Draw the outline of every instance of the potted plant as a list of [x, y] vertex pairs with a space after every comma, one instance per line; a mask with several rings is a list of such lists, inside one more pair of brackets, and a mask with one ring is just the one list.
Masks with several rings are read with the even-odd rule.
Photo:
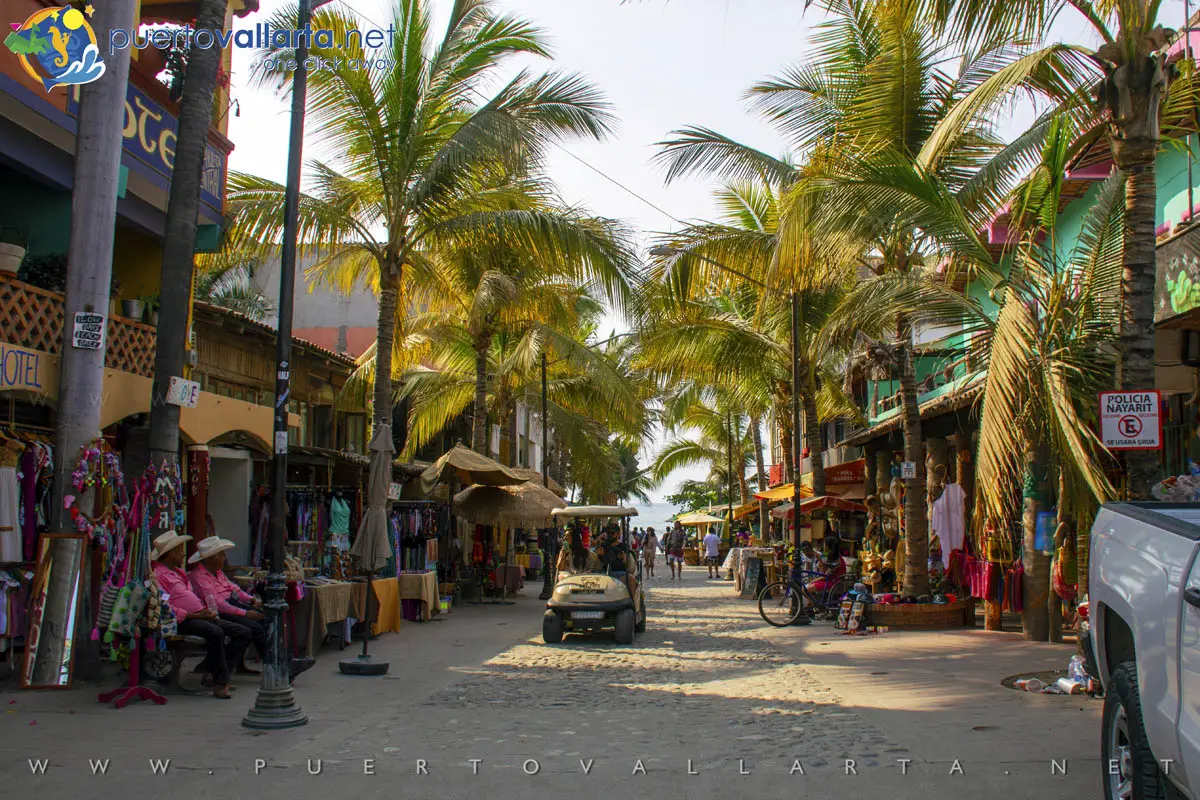
[[17, 273], [25, 256], [28, 244], [28, 238], [26, 232], [22, 229], [14, 227], [0, 227], [0, 272]]
[[159, 295], [146, 295], [138, 298], [144, 305], [146, 313], [146, 321], [151, 325], [157, 327], [158, 323], [159, 311], [160, 304]]
[[32, 286], [55, 292], [65, 292], [67, 269], [67, 256], [63, 253], [49, 253], [36, 255], [27, 255], [22, 262], [17, 274], [18, 279]]
[[124, 317], [138, 321], [142, 320], [144, 312], [144, 302], [140, 299], [125, 299], [121, 301], [122, 313]]

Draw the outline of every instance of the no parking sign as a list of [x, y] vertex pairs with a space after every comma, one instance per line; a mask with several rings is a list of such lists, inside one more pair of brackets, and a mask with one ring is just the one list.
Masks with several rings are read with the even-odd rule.
[[1106, 392], [1100, 394], [1100, 426], [1102, 443], [1111, 450], [1161, 449], [1162, 428], [1161, 409], [1161, 396], [1158, 390], [1135, 392]]

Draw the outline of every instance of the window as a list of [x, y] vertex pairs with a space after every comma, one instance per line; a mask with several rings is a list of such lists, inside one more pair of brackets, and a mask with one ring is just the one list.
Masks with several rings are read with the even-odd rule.
[[288, 404], [288, 409], [291, 414], [299, 415], [299, 427], [288, 426], [288, 443], [292, 446], [309, 446], [308, 407], [308, 402], [291, 399]]
[[204, 382], [206, 391], [218, 395], [256, 404], [260, 404], [260, 393], [254, 388], [209, 377]]
[[313, 405], [311, 409], [310, 427], [310, 445], [332, 450], [334, 441], [333, 434], [333, 405]]
[[366, 428], [366, 418], [364, 414], [346, 414], [341, 428], [340, 435], [339, 449], [341, 449], [360, 454], [366, 454], [365, 432]]

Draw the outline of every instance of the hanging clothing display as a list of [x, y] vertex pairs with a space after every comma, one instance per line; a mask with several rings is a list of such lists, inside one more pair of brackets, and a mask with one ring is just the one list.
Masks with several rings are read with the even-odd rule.
[[23, 556], [22, 529], [20, 522], [20, 486], [17, 469], [25, 449], [20, 442], [9, 440], [0, 445], [0, 563], [20, 562]]
[[954, 550], [962, 548], [965, 535], [965, 492], [959, 484], [947, 484], [941, 496], [934, 501], [931, 523], [932, 532], [937, 536], [941, 545], [941, 559], [944, 568], [948, 570], [950, 566], [950, 556]]

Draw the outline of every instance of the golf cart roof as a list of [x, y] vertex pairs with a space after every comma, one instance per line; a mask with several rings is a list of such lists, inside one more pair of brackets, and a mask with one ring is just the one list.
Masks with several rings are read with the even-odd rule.
[[619, 506], [586, 505], [584, 506], [571, 506], [563, 508], [557, 508], [551, 511], [551, 516], [556, 516], [584, 518], [615, 517], [632, 517], [638, 515], [637, 509]]

